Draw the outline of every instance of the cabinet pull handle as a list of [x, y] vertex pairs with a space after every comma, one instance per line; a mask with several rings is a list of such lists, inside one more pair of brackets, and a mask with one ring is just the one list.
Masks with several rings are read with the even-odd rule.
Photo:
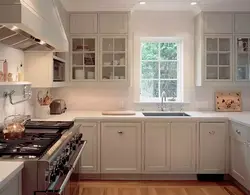
[[236, 128], [236, 133], [239, 135], [241, 135], [241, 132], [237, 129]]
[[214, 135], [215, 133], [215, 131], [210, 131], [209, 133], [210, 135]]
[[119, 134], [123, 134], [123, 131], [118, 131]]

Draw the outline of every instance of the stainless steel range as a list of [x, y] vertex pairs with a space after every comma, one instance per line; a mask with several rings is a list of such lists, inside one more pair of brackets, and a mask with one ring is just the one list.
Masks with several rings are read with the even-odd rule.
[[0, 160], [7, 160], [24, 161], [24, 168], [22, 174], [22, 187], [23, 195], [45, 195], [43, 194], [58, 195], [78, 195], [79, 189], [79, 159], [86, 143], [86, 141], [82, 140], [82, 136], [79, 132], [80, 125], [72, 125], [73, 122], [66, 124], [63, 122], [44, 122], [40, 121], [35, 123], [27, 124], [25, 132], [22, 138], [16, 139], [6, 139], [3, 134], [0, 133]]

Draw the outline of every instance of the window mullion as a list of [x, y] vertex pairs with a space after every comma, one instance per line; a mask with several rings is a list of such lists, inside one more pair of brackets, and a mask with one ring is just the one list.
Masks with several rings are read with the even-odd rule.
[[161, 85], [160, 80], [160, 43], [158, 43], [158, 87], [159, 85], [158, 89], [159, 93], [159, 97], [161, 97], [161, 93], [160, 95], [161, 89], [160, 91], [161, 86], [160, 83]]

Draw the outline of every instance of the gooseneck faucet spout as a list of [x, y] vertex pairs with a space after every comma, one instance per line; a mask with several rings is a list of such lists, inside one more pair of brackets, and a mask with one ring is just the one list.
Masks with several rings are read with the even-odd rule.
[[163, 91], [161, 95], [161, 111], [164, 111], [164, 100], [166, 103], [167, 96], [165, 91]]

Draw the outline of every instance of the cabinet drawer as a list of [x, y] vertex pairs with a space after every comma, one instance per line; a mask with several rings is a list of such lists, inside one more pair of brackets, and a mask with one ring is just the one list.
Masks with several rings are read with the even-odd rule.
[[247, 141], [248, 131], [250, 131], [250, 129], [247, 127], [236, 123], [232, 123], [232, 124], [230, 132], [230, 136], [232, 136], [239, 140], [246, 141]]

